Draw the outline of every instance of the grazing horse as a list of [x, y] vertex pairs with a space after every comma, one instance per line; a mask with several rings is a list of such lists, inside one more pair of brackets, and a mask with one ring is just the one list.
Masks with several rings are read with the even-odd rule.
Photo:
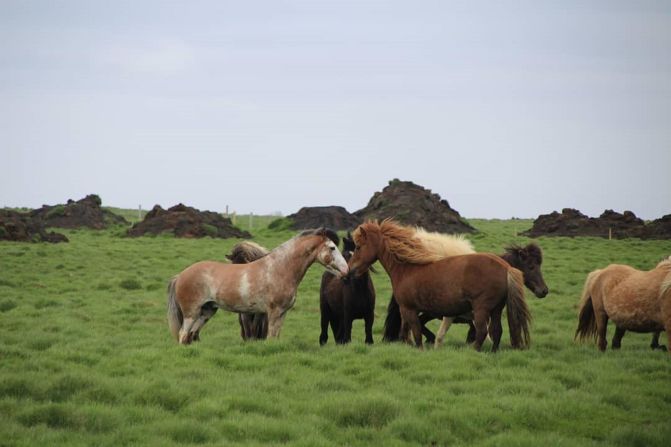
[[[375, 298], [375, 290], [369, 273], [366, 272], [357, 278], [352, 278], [346, 282], [325, 271], [322, 277], [320, 292], [321, 332], [319, 340], [321, 346], [328, 341], [328, 327], [330, 323], [335, 342], [339, 344], [349, 343], [351, 341], [352, 323], [354, 319], [364, 319], [365, 337], [365, 343], [373, 344], [372, 327], [374, 320]], [[349, 234], [343, 240], [343, 256], [346, 260], [350, 259], [355, 248], [354, 242]]]
[[528, 347], [530, 314], [524, 298], [523, 274], [495, 255], [489, 254], [474, 254], [460, 255], [444, 258], [426, 246], [413, 228], [405, 227], [387, 219], [381, 223], [369, 222], [360, 225], [353, 233], [356, 249], [349, 262], [350, 276], [356, 277], [364, 272], [378, 259], [391, 279], [393, 293], [398, 302], [402, 319], [401, 338], [407, 339], [408, 331], [412, 330], [416, 346], [422, 348], [421, 326], [418, 314], [424, 312], [446, 316], [456, 316], [472, 312], [476, 330], [475, 350], [479, 351], [488, 331], [493, 341], [493, 352], [498, 349], [502, 333], [501, 316], [504, 306], [508, 305], [508, 321], [512, 345], [516, 348]]
[[671, 346], [671, 256], [658, 263], [656, 267], [649, 271], [640, 271], [626, 265], [612, 264], [603, 269], [593, 271], [587, 276], [580, 302], [579, 322], [575, 337], [582, 340], [596, 337], [599, 350], [605, 351], [607, 346], [606, 334], [608, 319], [612, 320], [616, 327], [612, 343], [613, 349], [620, 349], [621, 341], [626, 331], [645, 333], [654, 332], [652, 348], [656, 347], [659, 333], [665, 329]]
[[[241, 336], [244, 341], [258, 339], [267, 339], [268, 321], [266, 313], [239, 313], [238, 317], [241, 330]], [[231, 254], [225, 256], [234, 264], [244, 264], [255, 261], [267, 255], [269, 251], [260, 245], [250, 241], [243, 241], [233, 247]]]
[[[505, 253], [499, 256], [513, 267], [522, 271], [524, 278], [524, 285], [533, 292], [536, 297], [543, 298], [548, 294], [548, 288], [544, 280], [541, 269], [542, 261], [542, 250], [537, 244], [531, 243], [523, 247], [515, 244], [505, 248]], [[383, 340], [391, 342], [399, 340], [399, 336], [401, 321], [399, 308], [393, 294], [389, 304], [383, 332]], [[435, 335], [426, 327], [426, 323], [440, 316], [424, 313], [419, 317], [422, 324], [422, 332], [426, 339], [427, 343], [434, 343]], [[453, 323], [466, 323], [470, 326], [466, 341], [471, 344], [475, 338], [475, 328], [470, 318], [456, 317]], [[443, 238], [454, 238], [454, 236], [446, 235], [439, 235]]]
[[189, 344], [218, 307], [240, 313], [266, 313], [268, 317], [268, 336], [278, 338], [287, 312], [295, 303], [297, 289], [307, 270], [316, 261], [336, 275], [346, 275], [348, 271], [347, 263], [339, 252], [332, 238], [336, 236], [334, 231], [322, 228], [315, 230], [307, 230], [274, 249], [266, 256], [247, 264], [228, 264], [211, 261], [198, 262], [188, 267], [171, 280], [168, 290], [168, 323], [174, 338], [181, 344]]

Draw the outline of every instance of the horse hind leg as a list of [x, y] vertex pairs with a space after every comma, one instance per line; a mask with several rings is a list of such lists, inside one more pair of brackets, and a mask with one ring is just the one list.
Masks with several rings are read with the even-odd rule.
[[664, 345], [660, 345], [659, 343], [659, 339], [662, 331], [658, 331], [654, 333], [653, 334], [650, 347], [654, 350], [659, 350], [666, 351], [667, 349], [668, 348]]
[[443, 317], [441, 324], [435, 338], [434, 344], [434, 348], [439, 348], [443, 343], [445, 335], [447, 331], [451, 325], [454, 320], [454, 317]]
[[503, 331], [501, 321], [501, 317], [503, 309], [503, 305], [493, 311], [490, 318], [490, 324], [489, 322], [488, 332], [493, 344], [492, 348], [492, 352], [496, 352], [498, 350]]
[[480, 310], [474, 310], [474, 323], [476, 331], [476, 338], [473, 346], [476, 351], [480, 351], [485, 340], [487, 336], [487, 322], [489, 317], [488, 313], [484, 310], [478, 309]]
[[607, 341], [606, 337], [607, 329], [608, 317], [606, 313], [602, 309], [598, 310], [594, 308], [596, 324], [597, 334], [597, 339], [598, 349], [602, 352], [606, 350], [607, 346]]
[[201, 307], [201, 311], [200, 316], [190, 331], [193, 332], [193, 341], [200, 341], [200, 337], [199, 335], [200, 331], [203, 327], [214, 315], [217, 312], [218, 308], [214, 302], [208, 302]]
[[626, 330], [617, 326], [616, 325], [615, 333], [612, 340], [612, 349], [620, 349], [621, 347], [621, 341], [623, 337], [625, 334]]

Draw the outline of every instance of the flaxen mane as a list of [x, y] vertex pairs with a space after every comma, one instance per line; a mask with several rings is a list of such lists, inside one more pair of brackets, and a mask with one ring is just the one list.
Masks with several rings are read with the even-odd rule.
[[380, 225], [376, 222], [366, 222], [356, 229], [353, 235], [356, 244], [360, 246], [361, 240], [361, 228], [369, 233], [378, 233], [387, 251], [395, 257], [400, 262], [415, 264], [426, 264], [434, 262], [444, 258], [445, 256], [437, 253], [433, 250], [429, 249], [417, 235], [417, 229], [400, 225], [390, 219], [384, 219]]
[[459, 255], [475, 253], [472, 243], [462, 235], [451, 235], [434, 232], [429, 232], [421, 228], [417, 227], [415, 231], [416, 236], [420, 238], [428, 250], [429, 249], [442, 257], [442, 258]]
[[660, 286], [660, 297], [663, 297], [666, 293], [671, 291], [671, 255], [660, 262], [657, 266], [657, 268], [665, 266], [669, 267], [669, 271], [666, 276], [662, 282]]

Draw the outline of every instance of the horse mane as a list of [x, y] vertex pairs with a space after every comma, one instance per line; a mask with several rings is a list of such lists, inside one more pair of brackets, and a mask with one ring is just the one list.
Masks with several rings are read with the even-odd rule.
[[416, 236], [420, 238], [426, 247], [428, 249], [443, 257], [443, 258], [458, 255], [475, 253], [472, 243], [462, 235], [452, 235], [435, 232], [429, 232], [419, 226], [415, 230]]
[[387, 251], [391, 254], [400, 262], [415, 264], [426, 264], [435, 262], [445, 257], [428, 248], [418, 236], [416, 228], [403, 226], [390, 219], [384, 219], [382, 223], [374, 222], [367, 222], [361, 225], [354, 231], [353, 236], [356, 244], [360, 246], [362, 229], [367, 232], [379, 234], [384, 245]]
[[256, 243], [251, 241], [243, 241], [234, 246], [230, 254], [226, 255], [226, 258], [230, 260], [234, 263], [240, 264], [252, 262], [265, 256], [270, 252], [267, 249]]
[[305, 230], [296, 236], [297, 237], [309, 236], [314, 235], [323, 236], [328, 238], [333, 241], [336, 246], [338, 246], [340, 241], [339, 237], [335, 231], [329, 228], [321, 227], [321, 228]]
[[664, 267], [668, 267], [669, 271], [662, 282], [660, 286], [659, 296], [662, 297], [671, 290], [671, 255], [658, 263], [657, 268]]
[[512, 244], [506, 247], [505, 248], [505, 254], [508, 254], [509, 256], [516, 257], [520, 251], [526, 252], [529, 257], [533, 258], [536, 263], [540, 265], [543, 259], [542, 250], [536, 243], [533, 242], [523, 246], [516, 244]]

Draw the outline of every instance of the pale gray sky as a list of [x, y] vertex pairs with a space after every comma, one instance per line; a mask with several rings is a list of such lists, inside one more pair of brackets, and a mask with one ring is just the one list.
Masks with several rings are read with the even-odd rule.
[[165, 207], [181, 202], [203, 209], [223, 211], [226, 205], [241, 213], [295, 212], [300, 206], [341, 205], [352, 211], [360, 208], [392, 178], [411, 180], [437, 192], [466, 217], [531, 217], [570, 206], [595, 216], [606, 208], [629, 209], [647, 219], [671, 213], [671, 2], [559, 1], [555, 2], [343, 1], [207, 1], [203, 2], [97, 1], [0, 1], [0, 206], [41, 206], [96, 193], [110, 206], [151, 208], [156, 202]]

